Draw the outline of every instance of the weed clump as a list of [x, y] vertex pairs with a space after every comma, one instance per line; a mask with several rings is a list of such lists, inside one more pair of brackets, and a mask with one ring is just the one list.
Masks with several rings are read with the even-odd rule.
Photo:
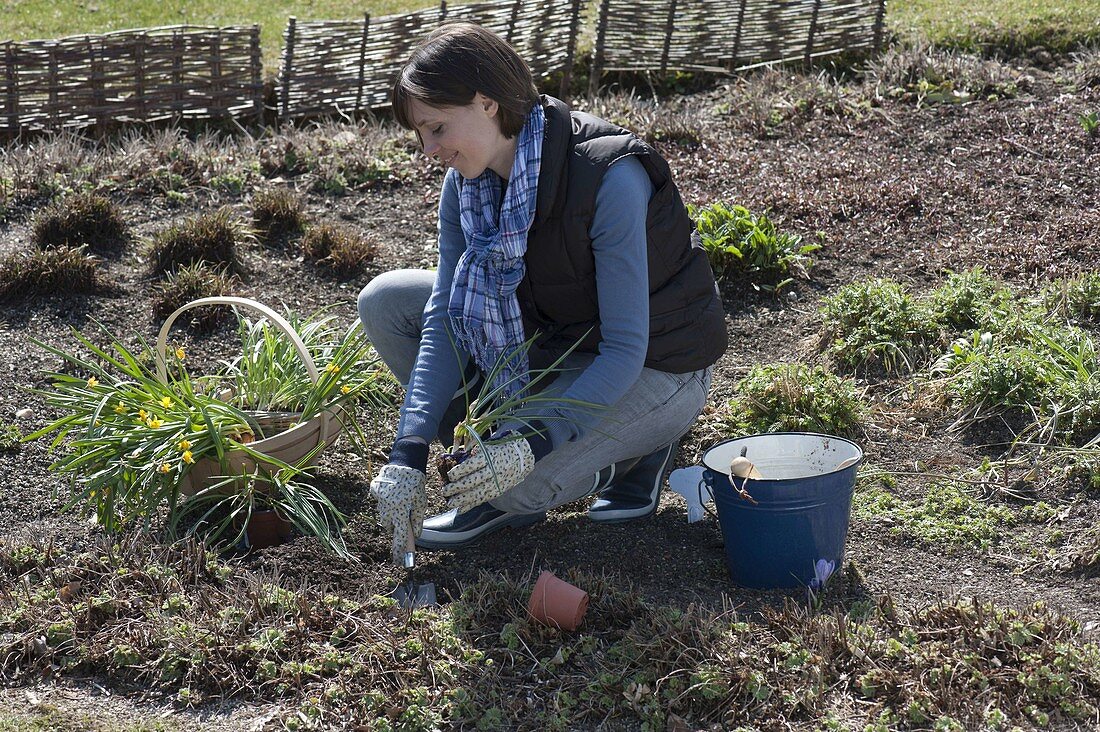
[[852, 380], [841, 378], [822, 367], [796, 363], [756, 366], [737, 386], [738, 395], [729, 403], [731, 427], [743, 434], [785, 431], [805, 431], [847, 436], [859, 433], [866, 408]]
[[93, 294], [106, 289], [98, 270], [99, 259], [85, 253], [83, 249], [63, 247], [15, 254], [0, 261], [0, 302], [22, 301], [39, 295], [62, 294]]
[[203, 262], [221, 266], [229, 273], [237, 273], [241, 270], [236, 248], [245, 235], [240, 224], [234, 218], [229, 208], [223, 208], [211, 213], [203, 214], [167, 228], [154, 237], [148, 253], [150, 269], [156, 274], [169, 273], [181, 267]]
[[328, 224], [322, 224], [308, 229], [302, 241], [302, 250], [304, 258], [330, 270], [342, 277], [348, 277], [358, 273], [367, 262], [373, 259], [376, 253], [376, 247], [374, 243], [345, 227]]
[[[162, 321], [184, 304], [205, 297], [232, 295], [238, 281], [236, 277], [228, 275], [225, 270], [203, 262], [181, 267], [168, 275], [165, 281], [158, 286], [153, 299], [153, 315]], [[228, 308], [216, 306], [202, 306], [188, 311], [180, 317], [196, 332], [207, 332], [230, 320], [232, 313]]]
[[252, 200], [252, 220], [254, 230], [261, 243], [269, 246], [274, 245], [289, 234], [304, 231], [305, 219], [301, 199], [293, 192], [283, 188], [276, 188], [257, 192]]
[[993, 99], [1015, 97], [1028, 83], [1027, 77], [1000, 61], [957, 52], [939, 49], [922, 42], [913, 44], [897, 44], [892, 46], [879, 58], [870, 62], [866, 73], [868, 83], [874, 90], [875, 95], [922, 103], [962, 103], [976, 98]]
[[912, 371], [926, 364], [933, 348], [941, 338], [939, 326], [925, 305], [912, 297], [896, 281], [885, 279], [873, 279], [845, 285], [835, 295], [825, 298], [820, 311], [825, 324], [822, 341], [831, 358], [844, 369], [853, 370], [880, 368], [889, 373]]
[[964, 331], [976, 328], [983, 329], [994, 327], [996, 323], [1002, 321], [1013, 299], [1011, 291], [1002, 284], [988, 275], [981, 267], [958, 273], [949, 273], [944, 284], [936, 288], [929, 294], [930, 314], [934, 320], [950, 330]]
[[1051, 313], [1079, 322], [1088, 321], [1100, 323], [1100, 273], [1088, 272], [1066, 279], [1058, 279], [1043, 289], [1042, 301]]
[[821, 247], [817, 244], [803, 244], [800, 236], [780, 232], [772, 221], [764, 214], [755, 215], [743, 206], [717, 202], [705, 207], [689, 206], [689, 214], [696, 223], [696, 227], [716, 277], [721, 278], [732, 272], [742, 275], [757, 289], [776, 290], [791, 282], [794, 276], [807, 276], [813, 261], [808, 255]]
[[20, 444], [24, 435], [18, 425], [12, 424], [0, 423], [0, 452], [12, 452], [18, 450]]
[[85, 247], [90, 251], [98, 253], [117, 253], [129, 239], [128, 229], [120, 210], [109, 198], [91, 193], [81, 193], [65, 197], [50, 204], [36, 217], [32, 225], [32, 235], [35, 245], [42, 249], [54, 247]]

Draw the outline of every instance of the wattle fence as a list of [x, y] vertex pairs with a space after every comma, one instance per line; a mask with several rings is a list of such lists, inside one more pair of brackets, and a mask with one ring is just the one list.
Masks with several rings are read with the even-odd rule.
[[[393, 76], [419, 39], [446, 20], [475, 20], [510, 41], [541, 79], [560, 72], [562, 96], [569, 87], [586, 0], [489, 0], [477, 3], [437, 7], [410, 13], [346, 21], [299, 21], [290, 17], [284, 36], [282, 62], [274, 83], [274, 97], [265, 97], [259, 27], [174, 26], [45, 40], [0, 42], [0, 134], [11, 135], [21, 131], [183, 119], [261, 118], [265, 111], [282, 119], [334, 114], [351, 115], [386, 105]], [[598, 0], [590, 90], [594, 93], [604, 72], [683, 70], [728, 73], [769, 62], [808, 60], [826, 55], [881, 48], [886, 0]]]

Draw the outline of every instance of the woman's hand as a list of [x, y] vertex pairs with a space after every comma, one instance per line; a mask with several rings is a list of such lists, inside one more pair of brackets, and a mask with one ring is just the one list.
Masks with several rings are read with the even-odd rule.
[[521, 482], [533, 470], [535, 459], [528, 441], [522, 438], [514, 438], [503, 442], [485, 443], [463, 462], [448, 471], [449, 482], [444, 483], [442, 491], [450, 507], [464, 512], [503, 494]]
[[393, 534], [391, 553], [394, 563], [401, 567], [411, 532], [418, 536], [422, 529], [427, 503], [425, 486], [427, 477], [423, 471], [402, 465], [388, 464], [382, 468], [371, 483], [370, 492], [378, 500], [378, 523], [384, 529], [392, 526]]

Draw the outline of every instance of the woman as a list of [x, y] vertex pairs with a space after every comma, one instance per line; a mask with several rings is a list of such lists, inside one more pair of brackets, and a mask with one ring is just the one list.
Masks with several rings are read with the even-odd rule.
[[[529, 525], [544, 518], [546, 510], [594, 493], [589, 518], [612, 523], [644, 517], [655, 511], [664, 474], [677, 443], [703, 408], [713, 365], [726, 348], [725, 315], [706, 256], [692, 238], [693, 227], [663, 158], [635, 135], [588, 114], [573, 112], [560, 100], [537, 94], [528, 66], [504, 40], [475, 24], [447, 24], [429, 35], [398, 74], [392, 93], [393, 112], [400, 125], [415, 131], [425, 154], [446, 165], [438, 218], [440, 256], [438, 271], [398, 270], [375, 277], [359, 296], [359, 314], [379, 354], [407, 389], [391, 457], [371, 484], [382, 526], [393, 529], [393, 558], [398, 561], [412, 532], [420, 548], [460, 547], [500, 528]], [[578, 342], [560, 374], [543, 393], [563, 401], [545, 406], [506, 439], [494, 439], [450, 472], [445, 491], [454, 510], [425, 520], [428, 443], [437, 436], [448, 447], [465, 405], [463, 388], [475, 389], [503, 355], [509, 366], [495, 381], [509, 392], [523, 385], [529, 371], [544, 368]], [[536, 343], [525, 356], [514, 350], [533, 335]], [[579, 401], [600, 408], [569, 409]]]

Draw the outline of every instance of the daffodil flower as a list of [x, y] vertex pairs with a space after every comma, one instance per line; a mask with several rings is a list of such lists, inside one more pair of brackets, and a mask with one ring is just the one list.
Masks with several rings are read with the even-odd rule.
[[115, 414], [124, 414], [126, 410], [124, 403], [120, 401], [114, 409]]
[[149, 415], [148, 414], [144, 409], [139, 409], [138, 415], [139, 419], [139, 420], [143, 421], [147, 420]]
[[324, 370], [328, 373], [332, 373], [334, 374], [339, 372], [340, 368], [337, 364], [333, 363], [329, 363]]
[[93, 376], [87, 380], [87, 385], [89, 388], [93, 388], [99, 384], [98, 380]]
[[182, 347], [176, 347], [175, 352], [176, 358], [182, 361], [186, 358], [186, 353]]
[[189, 450], [192, 445], [188, 440], [184, 439], [178, 443], [178, 446], [181, 451], [185, 451]]
[[185, 450], [182, 454], [182, 460], [184, 463], [191, 464], [195, 461], [190, 450]]
[[160, 401], [161, 405], [165, 408], [169, 408], [174, 404], [171, 398], [165, 395]]
[[171, 468], [168, 463], [162, 463], [159, 468], [159, 472], [163, 474], [170, 472]]
[[155, 417], [150, 417], [146, 423], [148, 427], [154, 429], [159, 428], [164, 423], [160, 420]]
[[347, 394], [351, 392], [351, 387], [346, 384], [342, 386], [340, 390], [342, 394]]

